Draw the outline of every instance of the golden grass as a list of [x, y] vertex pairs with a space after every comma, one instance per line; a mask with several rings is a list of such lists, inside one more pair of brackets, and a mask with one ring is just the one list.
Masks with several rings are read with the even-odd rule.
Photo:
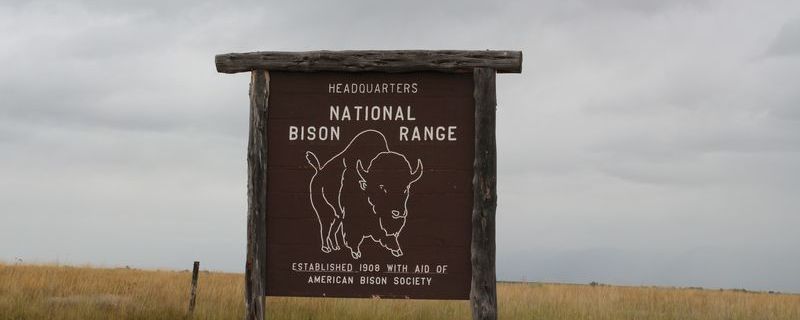
[[[183, 319], [186, 315], [191, 274], [187, 272], [110, 269], [48, 265], [18, 265], [0, 264], [0, 319]], [[713, 290], [547, 284], [500, 283], [498, 287], [500, 319], [599, 319], [608, 320], [627, 319], [648, 320], [677, 319], [742, 320], [765, 319], [800, 319], [800, 295], [776, 294]], [[268, 298], [269, 319], [467, 319], [471, 316], [467, 301], [421, 301], [318, 298]], [[195, 319], [242, 319], [243, 278], [241, 274], [200, 272]]]

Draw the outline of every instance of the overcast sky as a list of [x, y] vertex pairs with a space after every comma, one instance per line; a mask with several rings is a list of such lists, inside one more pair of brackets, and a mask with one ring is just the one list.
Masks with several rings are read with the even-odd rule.
[[245, 251], [246, 155], [249, 74], [217, 74], [213, 62], [214, 54], [265, 50], [420, 49], [491, 49], [524, 51], [523, 74], [498, 74], [498, 277], [505, 280], [719, 287], [800, 292], [800, 4], [796, 1], [684, 1], [636, 0], [586, 1], [353, 1], [256, 1], [239, 3], [187, 1], [0, 1], [0, 259], [151, 268], [187, 269], [195, 259], [211, 270], [242, 271]]

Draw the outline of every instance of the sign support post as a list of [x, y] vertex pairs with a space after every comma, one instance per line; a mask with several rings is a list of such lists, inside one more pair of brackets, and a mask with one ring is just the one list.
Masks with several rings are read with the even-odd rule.
[[[287, 285], [284, 272], [327, 272], [327, 279], [348, 279], [335, 275], [343, 270], [301, 270], [274, 268], [267, 272], [268, 247], [272, 252], [271, 257], [285, 257], [275, 253], [285, 248], [278, 243], [267, 245], [268, 230], [273, 233], [271, 240], [281, 240], [281, 230], [276, 223], [268, 227], [266, 222], [299, 209], [279, 209], [280, 199], [269, 205], [274, 211], [268, 220], [268, 144], [273, 145], [274, 140], [268, 140], [268, 124], [275, 120], [267, 117], [270, 103], [270, 72], [273, 72], [273, 114], [279, 110], [286, 110], [287, 84], [287, 74], [324, 72], [328, 74], [338, 73], [348, 79], [344, 74], [367, 73], [385, 74], [384, 91], [389, 83], [390, 75], [404, 73], [416, 78], [424, 75], [440, 79], [442, 74], [461, 74], [461, 80], [467, 74], [472, 74], [474, 109], [474, 158], [472, 164], [472, 206], [471, 217], [467, 218], [468, 201], [461, 212], [465, 223], [471, 222], [471, 237], [468, 264], [465, 250], [461, 275], [468, 275], [471, 267], [471, 278], [468, 295], [471, 303], [472, 317], [476, 320], [497, 320], [497, 313], [495, 219], [497, 200], [496, 177], [497, 156], [496, 147], [496, 73], [521, 73], [522, 53], [518, 51], [393, 50], [389, 51], [322, 51], [300, 52], [259, 52], [222, 54], [215, 57], [217, 71], [223, 73], [250, 72], [250, 120], [247, 159], [248, 177], [247, 254], [245, 268], [245, 320], [263, 320], [266, 313], [266, 295], [275, 295]], [[390, 297], [445, 299], [467, 299], [467, 277], [456, 281], [437, 288], [458, 289], [456, 293], [443, 294], [439, 291], [379, 291]], [[344, 268], [352, 268], [356, 260], [363, 265], [362, 253], [353, 251], [352, 255], [339, 256], [340, 264], [324, 263], [318, 265], [340, 265]], [[443, 268], [432, 271], [394, 272], [414, 276], [427, 276], [429, 286], [434, 276], [442, 277], [448, 273]], [[300, 294], [283, 291], [292, 296], [326, 296], [359, 297], [356, 293], [338, 291], [333, 295], [307, 290]], [[384, 272], [372, 270], [354, 271], [347, 269], [343, 271], [379, 278]], [[316, 156], [311, 157], [306, 150], [306, 159], [316, 172], [322, 168]], [[336, 246], [323, 243], [321, 252], [336, 257], [330, 250], [339, 250], [338, 240], [332, 239], [338, 241]], [[455, 247], [467, 248], [468, 225], [464, 224], [463, 237]], [[329, 91], [302, 91], [302, 94], [329, 94], [336, 86], [330, 83], [324, 86]], [[399, 113], [393, 117], [414, 121], [409, 103], [407, 114]], [[402, 219], [404, 226], [407, 213], [402, 214], [395, 209], [393, 219]], [[398, 248], [390, 247], [392, 256], [399, 258], [404, 255]], [[465, 175], [463, 191], [469, 196], [469, 176]], [[468, 96], [468, 81], [465, 86], [455, 86], [462, 89], [463, 96]], [[357, 162], [358, 175], [370, 170], [361, 168], [362, 162]], [[284, 166], [277, 161], [270, 160], [270, 168]], [[435, 90], [450, 92], [453, 87], [441, 86]], [[448, 167], [433, 168], [432, 173], [447, 171]], [[363, 131], [378, 134], [386, 141], [384, 134], [372, 129]], [[469, 100], [463, 100], [465, 104], [453, 104], [463, 111]], [[270, 159], [281, 159], [278, 153], [272, 153]], [[329, 121], [333, 120], [334, 114], [339, 121], [338, 113], [331, 113]], [[399, 230], [391, 234], [397, 242]], [[401, 85], [394, 79], [390, 88]], [[382, 152], [388, 154], [405, 157], [395, 152]], [[361, 189], [365, 188], [365, 182], [361, 176]], [[334, 239], [339, 230], [332, 228]], [[413, 83], [414, 93], [417, 93], [417, 83]], [[320, 254], [320, 248], [315, 246], [316, 255]], [[469, 161], [466, 151], [462, 159]], [[445, 101], [434, 106], [448, 105]], [[282, 260], [269, 258], [272, 263]], [[418, 169], [422, 169], [422, 163], [418, 161]], [[468, 169], [458, 169], [468, 174]], [[272, 277], [268, 286], [268, 274]], [[377, 262], [371, 266], [380, 267]], [[386, 236], [391, 235], [385, 228]], [[433, 80], [431, 88], [436, 86]], [[463, 162], [466, 168], [469, 162]], [[410, 171], [412, 175], [418, 171]]]
[[267, 132], [267, 112], [269, 93], [269, 73], [264, 70], [255, 70], [251, 72], [250, 97], [250, 121], [247, 159], [248, 165], [248, 206], [247, 229], [247, 250], [245, 272], [245, 320], [264, 319], [265, 310], [266, 248], [267, 173], [266, 162], [268, 149], [266, 144]]
[[474, 202], [472, 216], [472, 241], [471, 245], [472, 277], [470, 297], [473, 320], [497, 320], [496, 274], [495, 265], [495, 215], [497, 202], [496, 183], [496, 147], [495, 124], [496, 103], [495, 80], [496, 70], [489, 68], [475, 68], [474, 72], [475, 126], [475, 153], [473, 182]]

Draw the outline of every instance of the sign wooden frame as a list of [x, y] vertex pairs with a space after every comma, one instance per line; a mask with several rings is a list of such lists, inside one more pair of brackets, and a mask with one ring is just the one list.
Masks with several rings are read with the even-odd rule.
[[337, 51], [233, 53], [217, 55], [215, 61], [217, 72], [225, 73], [251, 72], [250, 91], [250, 118], [248, 152], [248, 186], [247, 251], [245, 269], [245, 319], [265, 319], [266, 266], [267, 154], [267, 112], [269, 105], [269, 71], [312, 72], [328, 71], [347, 72], [384, 72], [388, 73], [430, 71], [453, 73], [472, 73], [474, 81], [475, 121], [475, 151], [473, 169], [473, 195], [471, 255], [472, 271], [470, 298], [473, 319], [497, 319], [495, 252], [495, 214], [497, 202], [496, 177], [496, 147], [495, 124], [496, 98], [496, 73], [521, 73], [522, 55], [521, 51], [454, 51], [399, 50], [395, 51]]

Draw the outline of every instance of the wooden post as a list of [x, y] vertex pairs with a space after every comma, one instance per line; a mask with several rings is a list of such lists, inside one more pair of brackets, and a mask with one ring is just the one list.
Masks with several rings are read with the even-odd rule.
[[199, 261], [194, 261], [193, 267], [191, 287], [189, 306], [189, 310], [188, 313], [190, 318], [192, 317], [195, 306], [196, 296], [196, 291], [198, 279], [199, 267]]
[[253, 70], [251, 74], [250, 97], [250, 121], [248, 151], [248, 207], [247, 230], [247, 251], [245, 271], [245, 320], [264, 320], [266, 265], [266, 236], [267, 162], [267, 113], [269, 94], [269, 73], [264, 70]]
[[472, 277], [470, 297], [472, 309], [473, 320], [497, 320], [496, 274], [495, 265], [495, 215], [497, 202], [496, 181], [496, 147], [495, 124], [496, 102], [495, 81], [496, 71], [491, 68], [475, 68], [473, 73], [474, 83], [475, 117], [475, 152], [473, 186], [474, 200], [472, 219], [472, 240], [471, 245], [472, 259]]

